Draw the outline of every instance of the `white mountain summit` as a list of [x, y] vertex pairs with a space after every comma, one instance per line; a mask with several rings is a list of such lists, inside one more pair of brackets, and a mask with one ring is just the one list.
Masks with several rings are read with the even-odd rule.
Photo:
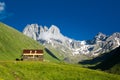
[[[64, 51], [67, 51], [63, 49], [68, 49], [73, 55], [76, 54], [82, 53], [85, 54], [89, 52], [87, 49], [88, 48], [88, 44], [87, 46], [85, 41], [77, 41], [64, 36], [61, 34], [59, 28], [57, 26], [53, 25], [48, 29], [48, 27], [44, 26], [45, 27], [39, 26], [36, 24], [30, 24], [32, 25], [27, 25], [23, 32], [23, 34], [24, 34], [34, 39], [35, 40], [36, 40], [45, 45], [50, 44], [55, 48], [60, 46], [60, 49]], [[81, 52], [78, 52], [79, 51]]]
[[44, 40], [48, 41], [52, 39], [61, 40], [63, 41], [66, 37], [63, 36], [60, 32], [59, 28], [57, 26], [53, 25], [48, 29], [48, 27], [44, 26], [45, 27], [39, 26], [36, 24], [30, 24], [32, 25], [27, 25], [23, 32], [24, 34], [34, 39], [35, 40]]
[[49, 28], [46, 26], [43, 27], [38, 25], [39, 24], [30, 24], [32, 25], [27, 25], [23, 31], [23, 35], [24, 34], [39, 42], [44, 45], [48, 48], [49, 48], [53, 47], [54, 49], [59, 50], [59, 52], [65, 56], [71, 55], [72, 56], [81, 55], [85, 55], [90, 57], [91, 56], [98, 56], [100, 54], [108, 51], [114, 49], [120, 45], [120, 33], [118, 32], [119, 33], [114, 33], [114, 34], [110, 36], [106, 36], [105, 34], [101, 33], [97, 34], [93, 40], [85, 41], [86, 40], [82, 41], [77, 41], [70, 38], [66, 37], [63, 35], [61, 33], [58, 27], [54, 25], [50, 25], [52, 26]]

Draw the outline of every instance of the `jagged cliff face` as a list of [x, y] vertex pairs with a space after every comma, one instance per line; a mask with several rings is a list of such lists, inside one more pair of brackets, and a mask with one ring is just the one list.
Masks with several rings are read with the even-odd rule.
[[85, 41], [87, 40], [81, 41], [77, 41], [70, 38], [66, 37], [62, 34], [61, 33], [58, 27], [54, 25], [53, 25], [49, 28], [46, 26], [43, 27], [36, 24], [30, 24], [32, 25], [27, 25], [24, 30], [23, 33], [24, 34], [30, 37], [44, 45], [48, 48], [49, 48], [53, 47], [54, 49], [59, 50], [60, 53], [63, 54], [65, 55], [63, 56], [69, 56], [67, 55], [72, 56], [81, 55], [85, 55], [90, 57], [90, 56], [94, 57], [92, 56], [98, 56], [100, 54], [111, 50], [114, 49], [120, 45], [120, 34], [119, 32], [115, 33], [110, 36], [106, 36], [106, 35], [102, 33], [98, 33], [94, 38], [93, 40]]
[[58, 40], [62, 40], [62, 42], [65, 38], [60, 32], [60, 30], [58, 29], [59, 28], [53, 25], [48, 29], [48, 27], [44, 26], [45, 27], [39, 26], [36, 24], [30, 24], [32, 25], [27, 25], [23, 32], [23, 34], [24, 34], [34, 39], [35, 40], [39, 40], [37, 41], [41, 40], [50, 41], [52, 39]]

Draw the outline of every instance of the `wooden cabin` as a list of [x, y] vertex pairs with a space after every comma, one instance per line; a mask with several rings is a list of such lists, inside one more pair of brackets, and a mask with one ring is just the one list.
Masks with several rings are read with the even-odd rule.
[[22, 56], [23, 60], [32, 60], [43, 61], [43, 50], [31, 50], [25, 49], [27, 50], [23, 50], [23, 52]]

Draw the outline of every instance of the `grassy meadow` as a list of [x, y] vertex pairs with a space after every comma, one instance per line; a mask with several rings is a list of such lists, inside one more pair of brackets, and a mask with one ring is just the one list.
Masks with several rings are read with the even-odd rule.
[[[63, 58], [63, 56], [59, 54], [56, 50], [53, 49], [49, 50], [45, 48], [45, 47], [41, 45], [37, 42], [30, 38], [24, 35], [20, 32], [2, 23], [0, 23], [0, 80], [120, 80], [120, 75], [111, 74], [104, 72], [95, 70], [91, 70], [86, 68], [84, 68], [79, 65], [72, 64], [68, 64], [61, 62]], [[21, 58], [21, 56], [23, 49], [43, 49], [44, 51], [44, 62], [34, 61], [15, 61], [16, 58]]]
[[116, 75], [103, 72], [94, 70], [90, 70], [90, 69], [83, 68], [79, 65], [68, 64], [62, 63], [57, 63], [45, 62], [27, 61], [19, 62], [13, 61], [9, 62], [5, 61], [7, 62], [0, 62], [0, 76], [1, 80], [120, 80], [120, 75]]
[[[59, 61], [53, 57], [47, 52], [46, 53], [45, 47], [41, 45], [41, 44], [34, 40], [24, 35], [20, 32], [13, 28], [7, 25], [0, 22], [0, 61], [3, 61], [12, 60], [12, 61], [16, 59], [17, 58], [19, 58], [20, 59], [24, 49], [40, 49], [44, 50], [44, 59], [48, 61], [57, 62]], [[53, 53], [55, 52], [53, 51], [52, 51]]]

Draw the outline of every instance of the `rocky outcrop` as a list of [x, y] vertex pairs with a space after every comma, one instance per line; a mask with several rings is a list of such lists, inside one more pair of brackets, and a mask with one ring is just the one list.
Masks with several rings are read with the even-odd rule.
[[74, 56], [77, 55], [85, 55], [90, 57], [94, 56], [98, 56], [98, 55], [114, 49], [120, 45], [120, 33], [118, 32], [114, 33], [110, 36], [108, 36], [102, 33], [101, 32], [96, 35], [93, 39], [94, 40], [85, 41], [87, 40], [81, 41], [74, 40], [72, 39], [67, 37], [62, 34], [57, 26], [53, 25], [49, 28], [46, 26], [43, 27], [38, 25], [39, 24], [30, 24], [32, 25], [27, 25], [24, 30], [23, 33], [24, 34], [30, 37], [44, 45], [48, 48], [52, 47], [57, 50], [61, 51], [61, 53], [67, 55], [65, 56], [70, 55]]

